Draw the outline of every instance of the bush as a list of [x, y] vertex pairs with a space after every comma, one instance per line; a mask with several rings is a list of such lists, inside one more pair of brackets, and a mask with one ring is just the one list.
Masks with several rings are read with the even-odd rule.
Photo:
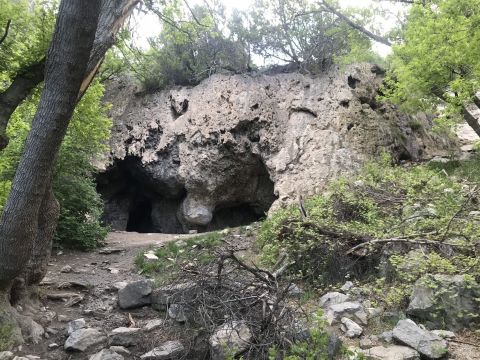
[[[480, 280], [480, 268], [475, 257], [475, 242], [480, 235], [480, 221], [473, 219], [470, 213], [478, 208], [478, 199], [475, 184], [479, 179], [471, 169], [478, 168], [478, 161], [457, 164], [454, 172], [462, 176], [448, 176], [438, 164], [406, 167], [392, 166], [390, 158], [385, 156], [379, 161], [366, 164], [357, 176], [337, 180], [330, 185], [324, 195], [308, 199], [305, 204], [308, 215], [307, 220], [302, 220], [295, 206], [278, 211], [263, 223], [258, 238], [258, 243], [264, 263], [273, 265], [282, 254], [287, 254], [294, 263], [290, 268], [290, 274], [301, 278], [310, 284], [324, 286], [342, 282], [346, 276], [368, 279], [368, 275], [378, 275], [378, 267], [383, 249], [396, 244], [404, 246], [382, 266], [392, 269], [389, 277], [373, 285], [370, 290], [385, 294], [385, 287], [395, 283], [401, 291], [386, 291], [391, 303], [402, 303], [415, 281], [425, 273], [471, 274]], [[407, 258], [409, 250], [425, 247], [412, 272], [404, 267], [411, 261]], [[467, 182], [462, 179], [465, 173], [472, 174]], [[371, 240], [378, 240], [369, 246], [363, 246]], [[353, 247], [358, 245], [358, 250], [352, 251]], [[427, 245], [416, 243], [433, 242]]]

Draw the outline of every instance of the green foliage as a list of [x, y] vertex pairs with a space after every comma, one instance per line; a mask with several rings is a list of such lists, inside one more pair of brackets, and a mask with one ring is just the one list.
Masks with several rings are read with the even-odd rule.
[[205, 264], [215, 260], [215, 255], [211, 250], [220, 245], [223, 237], [221, 233], [217, 232], [212, 232], [204, 235], [201, 235], [174, 242], [168, 242], [162, 247], [153, 250], [154, 254], [158, 257], [158, 261], [150, 262], [145, 261], [144, 252], [139, 253], [135, 260], [136, 267], [144, 273], [154, 276], [159, 283], [167, 283], [172, 280], [179, 272], [182, 267], [191, 265]]
[[53, 31], [57, 6], [57, 1], [33, 0], [35, 1], [21, 0], [14, 1], [8, 0], [0, 0], [0, 33], [3, 35], [7, 21], [11, 19], [11, 23], [8, 35], [1, 46], [0, 57], [0, 91], [3, 91], [10, 83], [12, 77], [20, 70], [26, 66], [38, 61], [45, 56]]
[[[309, 215], [308, 221], [300, 221], [297, 207], [292, 207], [278, 211], [263, 223], [257, 240], [265, 264], [274, 264], [281, 254], [288, 254], [295, 263], [291, 267], [291, 274], [302, 278], [310, 283], [324, 285], [342, 281], [345, 275], [364, 276], [376, 271], [377, 262], [368, 263], [368, 259], [377, 257], [371, 256], [362, 261], [356, 261], [354, 256], [345, 254], [355, 245], [373, 239], [419, 239], [454, 244], [454, 253], [446, 255], [442, 248], [432, 247], [415, 258], [408, 258], [404, 255], [392, 256], [389, 261], [392, 269], [389, 278], [375, 284], [370, 290], [378, 289], [391, 305], [402, 302], [416, 280], [426, 273], [465, 274], [469, 273], [480, 280], [479, 260], [474, 257], [474, 244], [480, 233], [480, 222], [469, 215], [477, 206], [478, 200], [470, 182], [466, 185], [456, 176], [448, 176], [434, 165], [409, 167], [391, 166], [388, 156], [377, 162], [368, 163], [357, 176], [339, 179], [331, 184], [324, 195], [307, 199], [305, 206]], [[463, 166], [459, 164], [456, 172], [460, 174], [463, 170], [478, 168], [478, 160], [471, 160]], [[374, 254], [379, 248], [367, 247], [363, 251]], [[393, 281], [397, 285], [385, 290]]]
[[[106, 107], [100, 103], [104, 90], [103, 86], [97, 82], [92, 84], [76, 108], [63, 143], [61, 147], [55, 169], [53, 184], [54, 192], [61, 206], [61, 212], [55, 240], [64, 245], [82, 248], [93, 248], [106, 237], [107, 230], [100, 222], [100, 217], [103, 210], [103, 204], [99, 196], [96, 192], [93, 177], [95, 169], [92, 164], [107, 151], [107, 142], [110, 135], [111, 120], [106, 117]], [[37, 89], [29, 98], [20, 105], [10, 119], [7, 129], [7, 134], [10, 139], [8, 146], [0, 153], [0, 204], [2, 208], [10, 190], [12, 180], [21, 155], [40, 96], [40, 89]]]
[[446, 104], [444, 122], [455, 119], [465, 103], [471, 102], [473, 95], [479, 89], [480, 71], [480, 14], [477, 0], [429, 0], [424, 6], [419, 2], [412, 6], [404, 32], [404, 43], [394, 46], [394, 54], [391, 60], [391, 69], [385, 91], [385, 99], [400, 105], [404, 109], [410, 111], [425, 111], [436, 112], [440, 104]]

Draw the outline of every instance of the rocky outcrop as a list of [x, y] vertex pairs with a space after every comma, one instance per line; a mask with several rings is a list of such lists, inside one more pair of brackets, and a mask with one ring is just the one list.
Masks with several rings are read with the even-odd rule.
[[111, 143], [110, 165], [104, 175], [99, 177], [99, 189], [107, 200], [106, 219], [118, 230], [181, 232], [191, 229], [211, 229], [242, 224], [257, 219], [271, 208], [296, 200], [299, 195], [311, 195], [322, 192], [328, 180], [354, 171], [367, 159], [386, 150], [398, 160], [417, 159], [445, 152], [450, 145], [446, 139], [426, 132], [431, 126], [431, 119], [426, 116], [411, 117], [401, 113], [393, 106], [379, 103], [376, 99], [384, 74], [379, 67], [369, 64], [358, 64], [342, 70], [336, 69], [315, 77], [294, 73], [271, 75], [215, 75], [193, 88], [180, 88], [152, 94], [138, 94], [135, 86], [127, 81], [112, 83], [105, 100], [113, 104], [111, 115], [114, 121]]

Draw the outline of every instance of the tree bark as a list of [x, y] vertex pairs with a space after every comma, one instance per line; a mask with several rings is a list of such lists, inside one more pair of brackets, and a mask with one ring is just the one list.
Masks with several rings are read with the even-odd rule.
[[[94, 43], [90, 56], [85, 77], [81, 87], [79, 98], [83, 95], [97, 72], [102, 62], [106, 52], [115, 42], [117, 34], [126, 19], [131, 13], [140, 0], [102, 0], [102, 6]], [[11, 116], [20, 103], [31, 93], [31, 91], [43, 81], [44, 75], [45, 59], [41, 60], [28, 66], [17, 74], [11, 85], [2, 93], [0, 93], [0, 150], [2, 150], [8, 145], [8, 139], [6, 136], [6, 127]]]
[[472, 104], [473, 105], [468, 106], [464, 106], [462, 110], [463, 116], [464, 119], [467, 123], [475, 132], [479, 137], [480, 135], [480, 126], [479, 119], [477, 118], [472, 114], [471, 107], [476, 106]]
[[62, 0], [52, 41], [48, 54], [45, 69], [45, 85], [36, 114], [32, 123], [32, 127], [26, 141], [24, 152], [20, 160], [4, 210], [0, 220], [0, 290], [8, 291], [14, 278], [18, 276], [24, 269], [32, 252], [34, 240], [38, 233], [38, 225], [39, 211], [47, 189], [50, 185], [49, 181], [60, 146], [65, 134], [86, 74], [87, 66], [95, 37], [100, 9], [99, 0]]

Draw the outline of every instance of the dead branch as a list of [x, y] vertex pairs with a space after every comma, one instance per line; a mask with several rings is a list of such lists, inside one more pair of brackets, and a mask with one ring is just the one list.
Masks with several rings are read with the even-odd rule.
[[10, 26], [11, 24], [11, 20], [10, 18], [7, 22], [3, 36], [0, 39], [0, 45], [4, 42], [8, 35]]

